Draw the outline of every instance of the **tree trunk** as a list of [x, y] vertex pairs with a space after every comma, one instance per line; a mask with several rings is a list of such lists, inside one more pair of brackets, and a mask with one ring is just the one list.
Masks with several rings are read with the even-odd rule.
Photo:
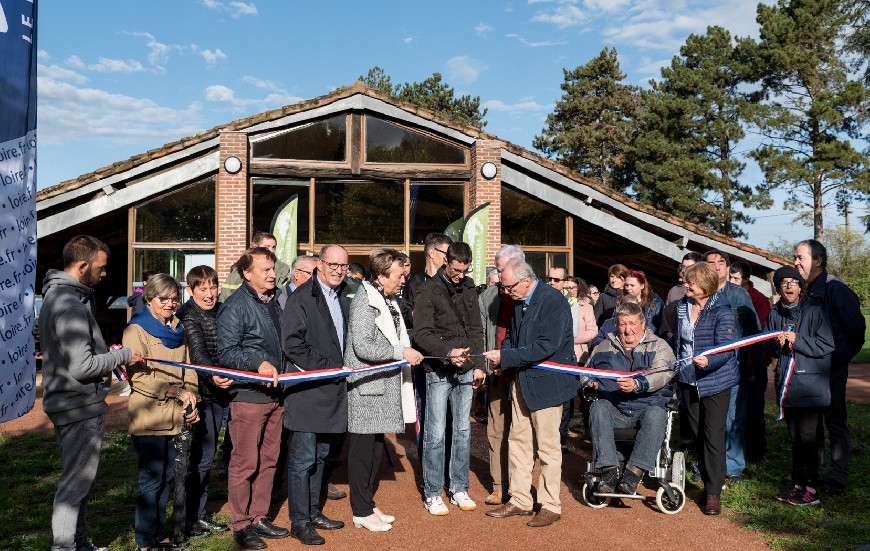
[[731, 210], [731, 202], [730, 179], [726, 176], [726, 181], [729, 187], [723, 190], [723, 209], [725, 213], [722, 226], [723, 234], [728, 237], [734, 237], [733, 232], [733, 214]]
[[814, 239], [824, 244], [823, 204], [822, 185], [819, 177], [814, 184], [813, 189], [813, 202], [814, 200], [813, 211]]

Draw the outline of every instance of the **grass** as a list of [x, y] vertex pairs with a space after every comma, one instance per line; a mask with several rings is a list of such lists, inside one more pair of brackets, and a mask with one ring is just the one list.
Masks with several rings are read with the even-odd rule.
[[[0, 550], [19, 551], [43, 551], [52, 547], [51, 516], [53, 497], [61, 470], [61, 459], [54, 435], [29, 434], [12, 437], [0, 435], [0, 463], [3, 467], [0, 477]], [[123, 428], [107, 432], [101, 456], [101, 467], [93, 490], [88, 513], [88, 537], [98, 545], [108, 545], [110, 551], [133, 551], [137, 549], [133, 529], [137, 476], [137, 462], [131, 439]], [[236, 548], [230, 535], [215, 536], [191, 543], [191, 550], [226, 551]], [[213, 498], [226, 500], [226, 480], [213, 476], [210, 489]], [[169, 499], [167, 529], [171, 531], [172, 497]], [[230, 519], [218, 517], [225, 522]]]
[[860, 352], [852, 359], [851, 363], [862, 364], [870, 363], [870, 308], [861, 308], [861, 311], [864, 316], [866, 325], [865, 334], [865, 342]]
[[[799, 507], [780, 504], [773, 499], [774, 495], [783, 489], [781, 479], [791, 475], [791, 447], [785, 421], [774, 421], [776, 410], [772, 403], [767, 406], [768, 463], [747, 464], [743, 483], [728, 486], [722, 495], [722, 504], [730, 510], [725, 512], [751, 530], [762, 533], [772, 549], [795, 550], [827, 550], [855, 549], [870, 542], [870, 457], [870, 404], [856, 404], [850, 402], [847, 407], [853, 452], [850, 467], [850, 480], [846, 495], [837, 497], [821, 495], [821, 506]], [[700, 494], [702, 486], [696, 485], [692, 495]]]

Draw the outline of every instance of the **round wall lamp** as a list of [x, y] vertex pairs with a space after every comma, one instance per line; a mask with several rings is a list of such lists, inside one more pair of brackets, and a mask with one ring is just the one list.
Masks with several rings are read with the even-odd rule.
[[242, 162], [238, 157], [232, 156], [225, 159], [224, 163], [224, 167], [227, 172], [231, 174], [239, 173], [242, 167]]
[[495, 164], [491, 162], [487, 162], [482, 165], [480, 170], [481, 174], [485, 179], [490, 180], [494, 179], [497, 174], [497, 168]]

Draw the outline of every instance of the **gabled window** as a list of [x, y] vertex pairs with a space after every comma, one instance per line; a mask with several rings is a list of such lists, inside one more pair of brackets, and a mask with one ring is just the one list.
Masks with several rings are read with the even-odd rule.
[[252, 142], [252, 155], [256, 158], [345, 162], [347, 158], [346, 150], [347, 146], [347, 118], [345, 114], [341, 114], [329, 118], [292, 128]]
[[444, 164], [466, 164], [466, 150], [426, 135], [410, 130], [389, 122], [370, 116], [365, 117], [365, 162], [370, 163]]

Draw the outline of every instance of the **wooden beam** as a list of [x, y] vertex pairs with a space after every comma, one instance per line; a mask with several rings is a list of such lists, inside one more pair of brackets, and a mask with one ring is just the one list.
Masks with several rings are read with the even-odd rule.
[[350, 139], [351, 165], [351, 172], [354, 176], [360, 174], [362, 140], [361, 115], [357, 113], [352, 114]]
[[251, 160], [249, 170], [252, 175], [328, 178], [351, 178], [357, 176], [394, 180], [417, 179], [470, 179], [470, 169], [466, 167], [448, 167], [440, 166], [431, 168], [419, 165], [361, 165], [358, 174], [354, 173], [352, 167], [347, 165], [336, 166], [307, 164], [277, 161]]

